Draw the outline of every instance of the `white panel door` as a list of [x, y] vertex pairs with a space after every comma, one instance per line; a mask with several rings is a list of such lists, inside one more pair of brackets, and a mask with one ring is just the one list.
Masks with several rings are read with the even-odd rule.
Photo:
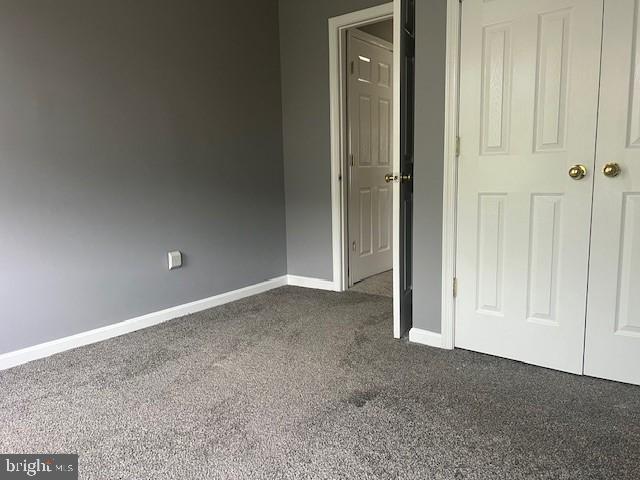
[[[598, 133], [597, 162], [595, 182], [585, 359], [585, 374], [631, 383], [640, 384], [640, 28], [638, 23], [639, 5], [638, 0], [612, 0], [605, 3], [601, 90]], [[616, 176], [606, 176], [602, 171], [609, 163], [618, 165], [621, 172]], [[608, 175], [616, 174], [615, 165], [609, 165]]]
[[[571, 372], [582, 374], [593, 174], [594, 167], [603, 0], [464, 0], [463, 5], [460, 112], [461, 153], [460, 157], [457, 266], [458, 288], [455, 344], [459, 347]], [[567, 172], [576, 164], [584, 165], [589, 173], [582, 179], [571, 179]]]
[[349, 80], [348, 85], [348, 112], [350, 156], [349, 199], [348, 204], [350, 284], [392, 268], [392, 184], [385, 183], [384, 175], [392, 171], [392, 54], [391, 47], [363, 32], [353, 30], [348, 33]]

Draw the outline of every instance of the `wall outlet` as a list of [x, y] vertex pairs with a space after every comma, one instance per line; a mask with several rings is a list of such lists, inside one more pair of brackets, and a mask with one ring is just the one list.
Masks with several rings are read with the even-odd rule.
[[170, 251], [172, 252], [168, 252], [168, 262], [169, 270], [171, 270], [179, 268], [182, 266], [182, 255], [180, 251]]

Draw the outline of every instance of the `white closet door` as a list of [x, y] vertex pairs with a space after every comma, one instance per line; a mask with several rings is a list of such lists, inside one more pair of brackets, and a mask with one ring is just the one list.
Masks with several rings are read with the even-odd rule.
[[[640, 45], [639, 2], [635, 0], [609, 0], [605, 4], [601, 91], [598, 131], [597, 166], [595, 182], [585, 359], [585, 374], [625, 382], [640, 384]], [[616, 176], [607, 176], [602, 172], [607, 164], [617, 164], [621, 172]], [[609, 165], [608, 175], [616, 174], [616, 165]]]
[[[458, 286], [455, 346], [575, 373], [582, 373], [588, 268], [590, 225], [598, 98], [603, 0], [464, 0], [462, 7], [461, 107], [460, 118], [461, 153], [460, 158], [457, 268]], [[571, 179], [567, 173], [573, 165], [584, 165], [589, 173], [582, 179]]]

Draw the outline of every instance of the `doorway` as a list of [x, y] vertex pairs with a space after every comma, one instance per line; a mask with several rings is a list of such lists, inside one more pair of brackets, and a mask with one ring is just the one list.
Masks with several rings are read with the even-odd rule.
[[[380, 143], [389, 145], [390, 155], [383, 149], [382, 162], [390, 162], [371, 181], [371, 186], [382, 190], [381, 214], [377, 215], [378, 205], [372, 203], [373, 193], [361, 192], [363, 198], [358, 207], [377, 216], [364, 224], [370, 236], [363, 235], [361, 245], [377, 241], [379, 253], [389, 253], [384, 239], [390, 236], [391, 274], [383, 259], [377, 269], [365, 271], [363, 278], [381, 279], [375, 275], [392, 276], [393, 294], [393, 336], [400, 339], [411, 328], [411, 234], [411, 206], [412, 180], [412, 173], [404, 166], [413, 161], [413, 157], [400, 152], [406, 151], [412, 137], [405, 117], [412, 120], [412, 102], [401, 100], [401, 89], [406, 99], [412, 98], [404, 86], [413, 84], [413, 69], [405, 66], [412, 63], [413, 42], [413, 4], [412, 0], [395, 0], [389, 3], [332, 18], [328, 20], [329, 36], [331, 118], [332, 224], [333, 278], [334, 290], [345, 291], [354, 283], [350, 274], [350, 254], [353, 250], [353, 235], [349, 231], [349, 187], [351, 163], [351, 147], [348, 123], [348, 84], [351, 68], [348, 49], [350, 30], [357, 29], [359, 39], [375, 40], [371, 42], [389, 48], [389, 43], [399, 46], [394, 48], [389, 68], [356, 58], [364, 64], [353, 66], [355, 72], [357, 67], [371, 68], [377, 83], [385, 83], [387, 72], [392, 95], [390, 99], [376, 97], [388, 110], [382, 109], [382, 116], [378, 105], [364, 105], [378, 110], [375, 122], [390, 123], [388, 133], [379, 134], [380, 130], [374, 130], [370, 136], [376, 135], [377, 144], [369, 144], [376, 149], [379, 161]], [[384, 212], [390, 194], [391, 223], [377, 222], [376, 217], [388, 218]], [[385, 42], [383, 32], [390, 30], [384, 22], [393, 21], [393, 42]], [[367, 117], [370, 124], [374, 121], [374, 113]], [[376, 231], [372, 232], [373, 225], [377, 225]], [[374, 60], [365, 53], [363, 57]], [[364, 231], [360, 230], [356, 239]], [[372, 216], [361, 215], [368, 219]]]

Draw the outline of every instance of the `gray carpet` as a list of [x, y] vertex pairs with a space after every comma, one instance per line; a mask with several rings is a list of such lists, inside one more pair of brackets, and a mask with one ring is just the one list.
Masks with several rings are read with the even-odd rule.
[[375, 275], [355, 284], [351, 289], [352, 291], [376, 295], [380, 295], [389, 297], [393, 297], [393, 269], [385, 272]]
[[391, 299], [354, 292], [340, 294], [287, 287], [128, 335], [58, 355], [0, 373], [0, 452], [79, 452], [82, 479], [256, 479], [305, 478], [502, 479], [640, 479], [640, 388], [552, 371], [464, 351], [446, 352], [391, 339]]

